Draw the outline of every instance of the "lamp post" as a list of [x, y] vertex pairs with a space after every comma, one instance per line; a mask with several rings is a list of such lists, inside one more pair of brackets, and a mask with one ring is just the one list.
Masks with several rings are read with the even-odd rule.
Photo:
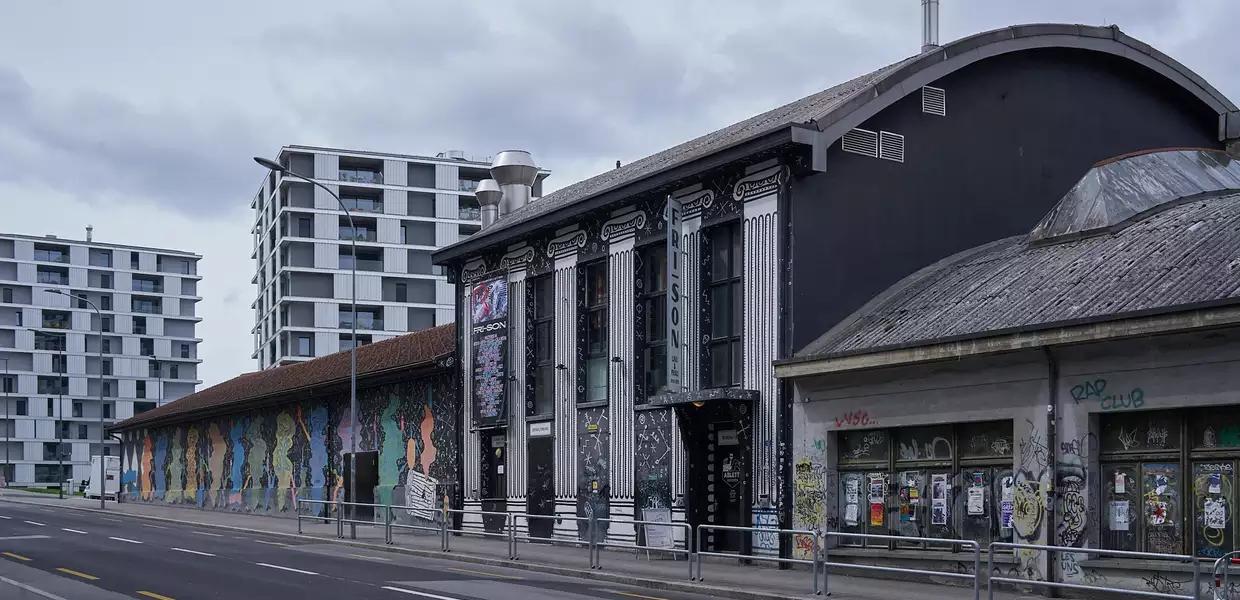
[[[351, 320], [350, 377], [350, 456], [348, 488], [353, 495], [350, 500], [356, 503], [356, 455], [357, 433], [357, 372], [356, 361], [357, 339], [357, 307], [356, 303], [357, 241], [356, 229], [350, 212], [336, 192], [318, 182], [289, 170], [276, 161], [260, 157], [254, 157], [253, 160], [260, 165], [271, 170], [309, 183], [322, 189], [335, 199], [348, 220], [351, 233], [350, 239], [352, 256], [351, 267]], [[356, 538], [356, 524], [350, 522], [351, 537]], [[349, 520], [354, 521], [355, 508], [349, 505]]]
[[157, 387], [155, 391], [157, 403], [157, 407], [163, 405], [162, 382], [162, 362], [153, 354], [146, 356], [151, 362], [155, 368]]
[[3, 387], [5, 407], [5, 461], [4, 472], [0, 474], [0, 479], [4, 479], [0, 487], [7, 487], [10, 478], [9, 471], [11, 463], [9, 452], [9, 447], [11, 442], [9, 404], [10, 403], [8, 362], [8, 358], [0, 358], [0, 362], [4, 362], [4, 379], [0, 386]]
[[[57, 412], [55, 424], [57, 431], [57, 445], [56, 449], [58, 464], [58, 499], [63, 500], [64, 496], [63, 445], [64, 441], [63, 420], [63, 400], [64, 390], [63, 379], [58, 377], [57, 386], [58, 397], [57, 402]], [[62, 373], [67, 371], [66, 359], [67, 341], [67, 333], [62, 333], [61, 364]]]
[[57, 289], [45, 289], [46, 292], [77, 299], [86, 303], [94, 309], [99, 319], [100, 327], [99, 359], [100, 363], [99, 408], [99, 417], [100, 465], [99, 469], [100, 509], [105, 509], [106, 484], [104, 452], [105, 438], [103, 382], [102, 368], [103, 362], [103, 325], [101, 312], [97, 305], [84, 295], [73, 294]]

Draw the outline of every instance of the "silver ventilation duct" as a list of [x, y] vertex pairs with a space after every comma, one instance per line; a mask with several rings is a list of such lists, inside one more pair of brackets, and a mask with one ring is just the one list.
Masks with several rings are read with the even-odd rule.
[[939, 0], [921, 0], [922, 10], [923, 41], [921, 51], [922, 53], [933, 50], [939, 47]]
[[87, 225], [85, 229], [86, 229], [86, 241], [89, 242], [93, 241], [93, 225]]
[[494, 223], [498, 217], [498, 213], [503, 195], [503, 191], [497, 181], [493, 179], [486, 179], [479, 182], [474, 193], [480, 206], [482, 229], [486, 229]]
[[521, 150], [507, 150], [499, 153], [495, 158], [490, 170], [492, 177], [501, 187], [503, 194], [498, 213], [500, 217], [520, 208], [531, 201], [532, 187], [537, 178], [538, 170], [529, 152]]

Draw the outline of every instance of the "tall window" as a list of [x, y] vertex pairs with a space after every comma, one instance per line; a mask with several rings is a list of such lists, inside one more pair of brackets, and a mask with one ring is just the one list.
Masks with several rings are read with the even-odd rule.
[[177, 364], [171, 364], [169, 367], [169, 379], [179, 379], [179, 368]]
[[645, 375], [645, 388], [647, 397], [657, 394], [667, 383], [666, 356], [667, 336], [666, 313], [666, 294], [667, 272], [666, 250], [664, 244], [654, 244], [643, 250], [642, 267], [642, 286], [639, 301], [642, 305], [645, 318], [644, 345], [641, 358], [643, 371]]
[[100, 296], [100, 310], [112, 310], [112, 296], [108, 294], [104, 294]]
[[138, 380], [136, 383], [136, 398], [146, 398], [146, 381], [142, 380]]
[[14, 296], [12, 288], [3, 288], [2, 293], [0, 293], [0, 302], [9, 303], [13, 303], [13, 298]]
[[545, 276], [531, 280], [533, 291], [533, 310], [534, 354], [535, 360], [533, 376], [534, 400], [534, 415], [554, 415], [554, 284], [551, 277]]
[[28, 416], [28, 407], [27, 400], [23, 399], [17, 399], [15, 407], [15, 414], [18, 416]]
[[742, 362], [743, 304], [742, 289], [742, 239], [739, 224], [733, 223], [711, 228], [711, 261], [709, 291], [711, 299], [710, 387], [726, 387], [741, 384]]
[[7, 376], [0, 379], [0, 389], [3, 393], [10, 394], [15, 392], [15, 378], [12, 376]]
[[608, 373], [609, 363], [608, 332], [608, 310], [609, 304], [607, 262], [601, 261], [587, 266], [585, 270], [586, 282], [585, 314], [586, 332], [586, 390], [582, 401], [589, 402], [606, 400], [608, 396]]

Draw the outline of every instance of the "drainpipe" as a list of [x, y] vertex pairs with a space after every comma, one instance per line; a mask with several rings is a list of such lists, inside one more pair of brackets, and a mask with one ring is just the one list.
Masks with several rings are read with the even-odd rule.
[[[1043, 352], [1047, 362], [1048, 374], [1047, 436], [1048, 454], [1050, 455], [1048, 479], [1048, 488], [1046, 498], [1047, 527], [1046, 531], [1047, 545], [1054, 545], [1058, 542], [1054, 537], [1058, 524], [1056, 517], [1057, 493], [1056, 486], [1059, 467], [1059, 458], [1057, 438], [1057, 417], [1059, 381], [1059, 364], [1050, 347], [1043, 346]], [[1046, 575], [1048, 582], [1059, 582], [1057, 553], [1048, 550]], [[1056, 598], [1060, 597], [1058, 589], [1047, 587], [1046, 592], [1047, 597]]]

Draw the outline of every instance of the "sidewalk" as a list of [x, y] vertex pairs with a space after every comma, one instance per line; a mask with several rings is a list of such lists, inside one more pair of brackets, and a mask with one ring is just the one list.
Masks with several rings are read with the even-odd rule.
[[[535, 571], [566, 576], [630, 584], [650, 588], [745, 599], [812, 598], [812, 581], [808, 570], [780, 570], [772, 566], [740, 565], [739, 561], [705, 560], [702, 568], [703, 582], [690, 582], [687, 561], [646, 556], [646, 552], [604, 550], [601, 556], [602, 570], [591, 570], [586, 548], [517, 542], [518, 561], [508, 560], [508, 541], [470, 536], [452, 536], [450, 554], [441, 551], [439, 534], [393, 529], [394, 545], [385, 545], [382, 526], [357, 526], [357, 540], [347, 539], [349, 525], [345, 524], [345, 540], [335, 538], [335, 525], [303, 521], [303, 534], [299, 535], [295, 519], [202, 510], [164, 505], [108, 502], [106, 512], [205, 527], [240, 530], [300, 538], [307, 541], [346, 544], [371, 549]], [[931, 583], [916, 583], [830, 574], [829, 589], [832, 597], [848, 600], [905, 600], [909, 598], [931, 598], [946, 600], [973, 600], [972, 587]], [[70, 499], [61, 500], [41, 494], [8, 490], [0, 491], [0, 500], [92, 511], [99, 511], [98, 500]], [[994, 597], [1009, 600], [1042, 597], [997, 591]]]

